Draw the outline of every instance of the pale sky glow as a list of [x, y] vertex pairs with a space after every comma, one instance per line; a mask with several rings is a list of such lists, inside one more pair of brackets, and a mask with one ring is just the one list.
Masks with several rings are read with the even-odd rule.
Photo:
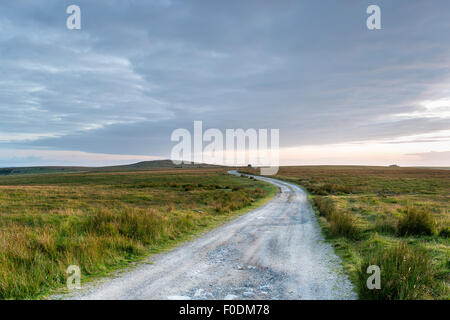
[[404, 118], [408, 119], [417, 118], [433, 118], [450, 119], [450, 98], [443, 98], [445, 99], [431, 100], [420, 102], [418, 104], [422, 109], [412, 112], [408, 113], [403, 113], [394, 115], [394, 117], [399, 118]]
[[23, 166], [28, 165], [35, 166], [42, 165], [41, 161], [45, 161], [46, 165], [55, 166], [62, 166], [66, 165], [70, 166], [74, 165], [85, 166], [112, 165], [128, 164], [143, 161], [161, 160], [162, 158], [153, 156], [131, 155], [100, 154], [67, 150], [41, 150], [37, 149], [17, 150], [2, 149], [0, 152], [0, 158], [8, 158], [11, 154], [15, 155], [18, 166]]
[[[443, 137], [436, 136], [422, 135], [405, 137], [389, 142], [368, 141], [355, 143], [343, 144], [308, 146], [293, 148], [287, 148], [280, 150], [281, 165], [294, 165], [299, 163], [311, 165], [316, 164], [324, 165], [329, 164], [352, 165], [383, 165], [400, 164], [406, 166], [421, 166], [424, 162], [431, 166], [448, 166], [448, 160], [450, 156], [449, 143], [450, 131], [440, 133], [448, 135]], [[427, 137], [443, 140], [430, 142], [426, 141]], [[427, 142], [407, 142], [414, 141], [417, 139], [423, 139]]]
[[192, 131], [195, 119], [203, 121], [204, 129], [280, 129], [280, 164], [330, 164], [450, 166], [450, 2], [446, 0], [376, 0], [382, 11], [382, 30], [368, 30], [366, 26], [366, 9], [373, 1], [300, 0], [266, 0], [228, 1], [168, 0], [77, 1], [82, 13], [82, 30], [66, 29], [66, 9], [71, 1], [49, 0], [6, 0], [0, 4], [0, 167], [38, 165], [106, 165], [155, 159], [168, 158], [175, 143], [170, 141], [171, 133], [180, 127]]

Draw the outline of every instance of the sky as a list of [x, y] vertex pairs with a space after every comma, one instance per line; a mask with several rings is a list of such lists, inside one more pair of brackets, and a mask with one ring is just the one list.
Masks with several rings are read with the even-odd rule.
[[[279, 0], [96, 0], [3, 0], [0, 7], [0, 167], [42, 165], [112, 165], [169, 157], [174, 142], [170, 141], [171, 132], [179, 128], [193, 129], [193, 121], [201, 120], [205, 129], [276, 128], [280, 133], [280, 161], [282, 165], [333, 164], [428, 166], [450, 166], [450, 2], [446, 0], [391, 1], [333, 0], [309, 1]], [[66, 8], [73, 3], [81, 7], [81, 30], [68, 30]], [[381, 8], [381, 30], [368, 30], [366, 8], [374, 3]]]

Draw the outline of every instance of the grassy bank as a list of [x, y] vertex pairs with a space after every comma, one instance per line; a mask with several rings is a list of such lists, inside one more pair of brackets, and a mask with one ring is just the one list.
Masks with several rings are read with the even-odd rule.
[[218, 225], [259, 204], [275, 194], [278, 190], [271, 185], [249, 179], [232, 176], [219, 169], [188, 169], [182, 170], [57, 174], [10, 176], [0, 178], [0, 299], [36, 298], [64, 286], [67, 276], [65, 272], [69, 265], [79, 265], [84, 280], [108, 273], [112, 270], [125, 266], [151, 253], [165, 249], [198, 233]]
[[[344, 267], [358, 290], [361, 299], [449, 299], [450, 269], [450, 171], [421, 168], [353, 167], [333, 166], [316, 166], [314, 167], [281, 167], [276, 178], [295, 183], [307, 189], [318, 215], [319, 221], [328, 239], [332, 242], [343, 261]], [[378, 265], [381, 269], [381, 290], [371, 290], [367, 288], [366, 281], [369, 276], [366, 272], [369, 265]]]

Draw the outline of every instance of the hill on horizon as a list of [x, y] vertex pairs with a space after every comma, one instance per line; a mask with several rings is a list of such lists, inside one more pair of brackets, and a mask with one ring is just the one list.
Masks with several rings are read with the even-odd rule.
[[71, 166], [41, 166], [19, 167], [14, 167], [0, 168], [0, 175], [30, 174], [51, 173], [56, 173], [60, 172], [63, 173], [78, 172], [101, 171], [111, 171], [120, 170], [118, 171], [160, 169], [181, 168], [198, 168], [219, 167], [219, 166], [207, 164], [188, 164], [176, 165], [170, 160], [153, 160], [151, 161], [146, 161], [125, 165], [121, 165], [97, 167]]

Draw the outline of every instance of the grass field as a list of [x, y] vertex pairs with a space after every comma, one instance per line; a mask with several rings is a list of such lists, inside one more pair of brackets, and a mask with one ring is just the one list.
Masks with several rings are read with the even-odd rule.
[[[299, 185], [307, 189], [318, 213], [321, 226], [343, 260], [345, 269], [357, 287], [360, 299], [449, 299], [450, 267], [450, 171], [420, 168], [355, 167], [337, 166], [306, 166], [304, 167], [281, 167], [276, 177]], [[378, 265], [381, 269], [381, 290], [369, 290], [366, 285], [366, 281], [369, 276], [366, 272], [369, 265]]]
[[63, 287], [67, 277], [66, 270], [69, 265], [80, 265], [84, 280], [108, 273], [152, 253], [168, 248], [192, 235], [222, 223], [266, 200], [277, 192], [276, 188], [266, 183], [229, 175], [222, 169], [180, 169], [129, 172], [105, 172], [29, 175], [14, 175], [0, 177], [0, 299], [36, 298]]

